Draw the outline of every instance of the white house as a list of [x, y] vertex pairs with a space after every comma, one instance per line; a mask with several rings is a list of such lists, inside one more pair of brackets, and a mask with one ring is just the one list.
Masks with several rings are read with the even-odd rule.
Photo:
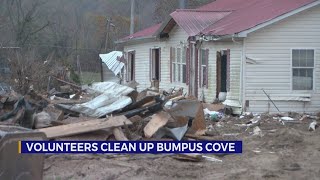
[[278, 112], [264, 92], [268, 94], [280, 111], [313, 112], [320, 110], [320, 0], [217, 0], [197, 9], [185, 10], [177, 10], [171, 14], [167, 21], [133, 34], [118, 41], [125, 44], [127, 80], [136, 80], [139, 84], [138, 91], [150, 87], [150, 79], [156, 79], [160, 81], [160, 88], [168, 89], [174, 87], [183, 87], [187, 93], [207, 102], [212, 102], [219, 97], [220, 92], [228, 92], [224, 104], [232, 106], [235, 113], [239, 113], [243, 111], [260, 112]]

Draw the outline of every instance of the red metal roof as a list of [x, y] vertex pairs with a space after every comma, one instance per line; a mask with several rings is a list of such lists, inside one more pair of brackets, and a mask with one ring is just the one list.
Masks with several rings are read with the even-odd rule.
[[231, 13], [231, 11], [219, 12], [212, 11], [194, 10], [188, 10], [185, 9], [181, 10], [177, 10], [170, 14], [177, 24], [186, 31], [189, 36], [194, 36], [198, 34], [203, 30], [210, 26]]
[[141, 38], [146, 37], [153, 36], [161, 26], [162, 23], [158, 23], [160, 24], [157, 24], [142, 30], [128, 36], [121, 39], [119, 40], [122, 41], [126, 41], [132, 39]]
[[[318, 0], [217, 0], [213, 2], [196, 9], [190, 10], [177, 10], [170, 15], [177, 23], [177, 24], [187, 32], [190, 37], [198, 34], [215, 35], [228, 35], [238, 33], [251, 28], [294, 10]], [[160, 23], [140, 31], [121, 39], [120, 41], [127, 41], [131, 39], [134, 39], [153, 36], [158, 31], [162, 24]]]
[[208, 28], [204, 29], [202, 33], [209, 35], [227, 35], [237, 33], [254, 27], [262, 23], [266, 22], [279, 16], [294, 10], [315, 1], [316, 0], [218, 0], [208, 4], [199, 8], [201, 10], [232, 10], [232, 13], [221, 20], [215, 23], [210, 25]]

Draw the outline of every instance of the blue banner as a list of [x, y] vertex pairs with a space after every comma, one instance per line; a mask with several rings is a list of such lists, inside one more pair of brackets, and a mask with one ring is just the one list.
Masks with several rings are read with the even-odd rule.
[[242, 153], [242, 141], [20, 141], [18, 148], [19, 153], [113, 153], [136, 154], [150, 153], [152, 154], [175, 153], [228, 153], [233, 154]]

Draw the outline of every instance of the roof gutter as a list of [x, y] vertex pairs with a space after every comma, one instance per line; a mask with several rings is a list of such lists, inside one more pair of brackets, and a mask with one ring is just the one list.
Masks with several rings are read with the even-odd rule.
[[220, 35], [222, 36], [218, 35], [196, 35], [196, 40], [203, 41], [207, 41], [205, 42], [212, 41], [218, 41], [226, 39], [234, 39], [236, 37], [240, 37], [235, 34], [231, 34], [233, 35]]
[[125, 45], [129, 44], [140, 43], [148, 41], [148, 42], [151, 41], [156, 40], [156, 37], [154, 36], [145, 36], [147, 37], [135, 38], [134, 38], [126, 40], [119, 40], [114, 42], [117, 44], [127, 44]]

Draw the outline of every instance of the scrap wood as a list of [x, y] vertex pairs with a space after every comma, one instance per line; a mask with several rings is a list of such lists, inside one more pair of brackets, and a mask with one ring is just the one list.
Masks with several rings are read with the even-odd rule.
[[185, 99], [185, 96], [181, 95], [182, 96], [178, 96], [170, 99], [169, 100], [173, 101], [177, 101], [183, 99]]
[[125, 135], [120, 127], [115, 128], [113, 130], [113, 134], [116, 140], [121, 141], [128, 141], [128, 139]]
[[144, 131], [145, 137], [150, 138], [158, 131], [158, 129], [162, 127], [167, 124], [168, 121], [171, 116], [168, 113], [164, 112], [160, 112], [152, 116], [152, 118], [149, 123], [145, 126]]
[[193, 133], [195, 133], [197, 135], [204, 135], [206, 131], [206, 126], [202, 103], [200, 103], [199, 107], [198, 105], [198, 110], [194, 119], [192, 123], [191, 129]]
[[108, 139], [112, 134], [112, 131], [108, 129], [104, 129], [102, 130], [95, 131], [87, 133], [86, 133], [75, 135], [64, 137], [58, 138], [55, 140], [64, 141], [82, 141], [80, 140], [87, 141], [104, 141]]
[[173, 128], [185, 126], [187, 123], [188, 125], [189, 119], [188, 117], [180, 116], [173, 116], [173, 118], [169, 120], [169, 121], [166, 126], [166, 127]]
[[130, 125], [133, 123], [124, 116], [114, 116], [116, 117], [111, 117], [107, 119], [99, 119], [88, 121], [70, 124], [52, 127], [47, 128], [39, 129], [40, 132], [44, 132], [49, 139], [68, 136], [85, 133], [99, 130], [103, 129], [110, 128], [118, 127], [126, 125]]
[[137, 115], [134, 116], [129, 118], [128, 118], [132, 123], [136, 123], [139, 122], [143, 120], [141, 116]]
[[146, 107], [152, 105], [156, 103], [156, 100], [154, 100], [152, 101], [147, 103], [143, 105], [142, 106], [142, 107]]

